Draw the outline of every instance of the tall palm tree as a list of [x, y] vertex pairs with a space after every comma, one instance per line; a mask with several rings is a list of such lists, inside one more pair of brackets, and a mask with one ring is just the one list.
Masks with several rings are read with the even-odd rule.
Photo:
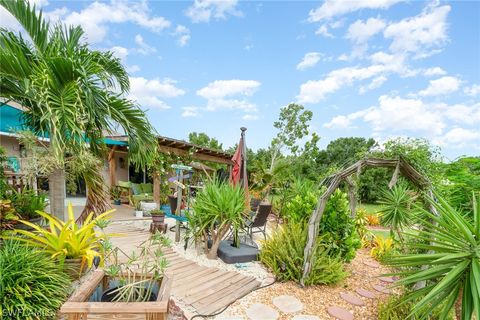
[[[147, 160], [148, 154], [154, 150], [155, 144], [152, 128], [142, 110], [132, 101], [124, 98], [129, 89], [129, 77], [119, 60], [110, 52], [92, 51], [82, 39], [84, 32], [80, 26], [66, 26], [59, 23], [53, 26], [43, 17], [42, 10], [38, 11], [25, 0], [0, 0], [0, 4], [17, 19], [24, 29], [25, 33], [15, 33], [4, 28], [0, 28], [0, 96], [25, 107], [24, 118], [25, 122], [36, 134], [48, 136], [50, 140], [50, 148], [56, 162], [56, 167], [49, 178], [51, 209], [53, 213], [63, 218], [65, 185], [64, 176], [66, 151], [75, 154], [87, 150], [99, 156], [104, 148], [103, 131], [112, 132], [119, 125], [129, 137], [130, 159], [142, 166]], [[89, 187], [99, 188], [98, 180]], [[87, 201], [93, 199], [91, 194]]]

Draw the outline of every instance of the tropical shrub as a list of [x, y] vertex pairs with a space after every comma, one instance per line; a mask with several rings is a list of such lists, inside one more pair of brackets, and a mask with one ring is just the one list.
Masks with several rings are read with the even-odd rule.
[[394, 246], [394, 242], [392, 238], [390, 237], [375, 236], [374, 239], [373, 243], [373, 247], [371, 250], [370, 255], [375, 259], [381, 262], [382, 262], [387, 258], [393, 253]]
[[416, 220], [416, 214], [412, 207], [414, 203], [414, 197], [412, 197], [412, 193], [405, 184], [397, 184], [392, 189], [384, 191], [380, 200], [379, 203], [383, 205], [380, 215], [381, 221], [384, 226], [390, 227], [392, 231], [395, 230], [399, 238], [402, 239], [400, 232], [401, 230], [414, 224]]
[[355, 228], [360, 238], [363, 238], [364, 235], [368, 233], [368, 229], [365, 227], [368, 225], [367, 212], [366, 210], [362, 208], [358, 208], [356, 211], [356, 216], [355, 214], [354, 220]]
[[[304, 223], [289, 223], [274, 231], [273, 235], [263, 242], [260, 254], [260, 260], [274, 273], [278, 280], [283, 281], [300, 281], [303, 273], [304, 255], [304, 250], [307, 240], [307, 231], [308, 229]], [[333, 284], [338, 282], [345, 278], [346, 274], [343, 269], [343, 265], [340, 259], [330, 255], [328, 247], [323, 244], [320, 238], [313, 250], [312, 263], [312, 270], [305, 282], [306, 285], [323, 284]]]
[[4, 235], [3, 234], [7, 233], [7, 230], [12, 230], [17, 219], [18, 221], [19, 218], [17, 214], [16, 214], [15, 210], [11, 204], [11, 200], [0, 200], [0, 237]]
[[60, 266], [41, 250], [24, 245], [17, 241], [7, 240], [0, 249], [0, 313], [3, 319], [20, 320], [57, 319], [56, 312], [68, 295], [70, 282], [68, 277], [62, 270]]
[[[378, 320], [402, 320], [406, 319], [417, 320], [439, 320], [442, 306], [438, 306], [431, 311], [433, 312], [425, 318], [421, 318], [415, 315], [410, 315], [410, 311], [414, 305], [414, 302], [405, 302], [403, 296], [398, 296], [394, 295], [396, 296], [391, 296], [385, 301], [379, 303], [378, 312]], [[454, 318], [452, 312], [450, 312], [445, 319], [448, 320], [453, 320]]]
[[114, 210], [107, 211], [93, 219], [93, 213], [90, 214], [81, 226], [76, 223], [71, 203], [68, 207], [68, 220], [65, 222], [45, 212], [38, 212], [48, 223], [49, 228], [45, 229], [35, 224], [21, 220], [20, 221], [34, 229], [34, 231], [29, 231], [17, 229], [15, 231], [18, 235], [8, 237], [40, 249], [51, 255], [51, 258], [58, 259], [62, 264], [65, 259], [82, 259], [82, 268], [86, 263], [90, 268], [95, 257], [102, 259], [100, 252], [102, 244], [101, 240], [108, 236], [103, 233], [98, 235], [94, 229], [97, 223], [113, 212]]
[[347, 262], [351, 260], [355, 257], [356, 250], [361, 247], [361, 242], [355, 227], [355, 221], [350, 216], [350, 212], [347, 197], [345, 193], [337, 189], [329, 199], [319, 225], [319, 234], [322, 238], [323, 243], [324, 243], [330, 247], [329, 253], [333, 256], [339, 256]]
[[[244, 190], [239, 185], [235, 186], [225, 183], [214, 181], [206, 185], [202, 191], [197, 194], [192, 212], [187, 212], [186, 215], [189, 220], [189, 226], [191, 235], [197, 240], [203, 240], [205, 245], [205, 250], [209, 259], [217, 259], [217, 251], [221, 241], [232, 226], [236, 231], [241, 227], [246, 217], [246, 202]], [[212, 242], [210, 249], [207, 244], [210, 238]]]
[[373, 214], [369, 214], [371, 215], [367, 215], [366, 217], [369, 226], [379, 226], [380, 224], [380, 220], [378, 216], [379, 215]]
[[37, 195], [33, 189], [24, 188], [19, 191], [15, 190], [14, 189], [9, 197], [12, 200], [12, 204], [19, 216], [24, 219], [30, 219], [34, 218], [39, 217], [38, 211], [44, 211], [47, 205], [46, 200], [46, 194], [40, 193]]
[[298, 194], [286, 204], [284, 212], [288, 222], [299, 223], [309, 219], [317, 203], [318, 199], [317, 194], [314, 192], [309, 190], [305, 192]]
[[415, 253], [395, 254], [386, 262], [393, 267], [402, 269], [397, 274], [402, 277], [397, 283], [398, 285], [411, 286], [418, 283], [426, 284], [415, 286], [412, 291], [405, 295], [404, 301], [415, 301], [410, 314], [425, 317], [432, 312], [434, 306], [442, 305], [440, 319], [445, 319], [450, 309], [455, 305], [457, 318], [463, 320], [472, 319], [473, 314], [480, 320], [480, 205], [474, 195], [473, 204], [473, 220], [468, 219], [461, 214], [439, 195], [435, 195], [436, 200], [431, 198], [427, 198], [428, 202], [436, 209], [439, 215], [437, 216], [424, 209], [420, 208], [426, 219], [421, 221], [423, 228], [416, 233], [410, 233], [408, 238], [419, 240], [403, 243], [406, 247], [415, 250], [429, 250], [422, 254]]

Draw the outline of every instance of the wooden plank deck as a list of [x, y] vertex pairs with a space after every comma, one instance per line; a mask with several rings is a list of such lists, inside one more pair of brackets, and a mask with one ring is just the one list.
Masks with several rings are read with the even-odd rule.
[[[260, 282], [253, 277], [250, 277], [234, 271], [226, 271], [211, 267], [202, 266], [193, 261], [186, 259], [171, 249], [166, 247], [163, 252], [169, 264], [166, 272], [173, 277], [172, 294], [173, 297], [196, 310], [198, 314], [207, 315], [212, 314], [222, 309], [242, 296], [260, 286]], [[149, 238], [150, 233], [141, 229], [120, 224], [113, 223], [106, 229], [107, 233], [112, 233], [121, 234], [124, 236], [111, 238], [112, 243], [128, 254], [137, 251], [138, 246], [143, 242]]]

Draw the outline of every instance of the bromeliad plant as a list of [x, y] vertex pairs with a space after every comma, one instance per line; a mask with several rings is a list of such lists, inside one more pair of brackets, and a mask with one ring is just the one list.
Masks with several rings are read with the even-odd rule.
[[429, 251], [423, 254], [415, 253], [396, 255], [387, 260], [388, 265], [403, 269], [397, 274], [403, 278], [397, 282], [399, 285], [414, 286], [412, 291], [405, 295], [403, 302], [416, 301], [410, 315], [418, 315], [423, 318], [433, 311], [434, 306], [442, 305], [440, 320], [446, 319], [450, 309], [455, 306], [457, 318], [463, 320], [471, 320], [473, 314], [480, 320], [480, 203], [475, 195], [473, 201], [473, 220], [464, 217], [443, 198], [437, 195], [435, 199], [427, 198], [429, 204], [437, 210], [438, 216], [422, 208], [421, 212], [427, 219], [422, 220], [423, 228], [417, 233], [409, 233], [409, 238], [418, 241], [407, 241], [405, 244], [408, 249]]
[[68, 220], [65, 222], [47, 213], [38, 211], [38, 214], [44, 218], [48, 223], [47, 229], [27, 221], [19, 220], [34, 229], [34, 231], [29, 231], [17, 229], [15, 231], [17, 235], [9, 237], [25, 243], [32, 247], [36, 247], [43, 250], [63, 264], [66, 259], [82, 259], [82, 267], [86, 264], [91, 267], [96, 256], [102, 259], [101, 252], [101, 241], [107, 237], [106, 233], [97, 234], [94, 228], [104, 219], [108, 217], [114, 210], [108, 211], [92, 219], [93, 214], [90, 214], [81, 226], [76, 224], [72, 204], [68, 205]]

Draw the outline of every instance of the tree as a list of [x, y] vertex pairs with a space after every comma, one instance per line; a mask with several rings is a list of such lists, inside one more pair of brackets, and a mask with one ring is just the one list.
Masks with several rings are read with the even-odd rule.
[[[49, 137], [49, 147], [55, 161], [55, 168], [49, 177], [50, 191], [50, 203], [52, 212], [63, 219], [65, 184], [64, 180], [66, 150], [78, 154], [87, 151], [99, 156], [103, 153], [105, 146], [102, 138], [104, 131], [111, 132], [118, 130], [117, 125], [129, 136], [130, 160], [140, 165], [144, 164], [149, 153], [154, 151], [155, 143], [151, 126], [147, 120], [144, 113], [134, 102], [124, 98], [129, 89], [129, 78], [119, 59], [113, 57], [111, 52], [92, 51], [81, 41], [84, 33], [80, 26], [65, 26], [58, 24], [51, 28], [50, 24], [36, 8], [24, 0], [0, 0], [0, 4], [17, 19], [30, 39], [25, 39], [21, 33], [16, 34], [4, 28], [0, 29], [0, 91], [2, 97], [18, 103], [24, 107], [24, 123], [38, 135]], [[97, 183], [97, 178], [95, 183], [89, 186], [89, 195], [86, 202], [93, 201], [95, 189], [100, 192], [103, 185]], [[89, 170], [88, 174], [99, 175], [98, 170]]]
[[362, 137], [342, 137], [332, 141], [327, 145], [326, 149], [319, 152], [318, 161], [326, 168], [334, 166], [340, 169], [352, 164], [364, 157], [366, 153], [370, 151], [374, 147], [376, 143], [374, 139], [366, 139]]
[[200, 133], [195, 132], [191, 132], [190, 134], [189, 132], [189, 142], [196, 145], [216, 150], [223, 150], [223, 146], [222, 145], [218, 140], [214, 138], [210, 138], [207, 134], [202, 132]]
[[294, 104], [292, 103], [285, 107], [281, 108], [278, 121], [274, 121], [274, 127], [279, 130], [276, 137], [271, 141], [272, 155], [270, 167], [271, 172], [275, 166], [275, 162], [285, 147], [291, 152], [296, 155], [299, 150], [298, 141], [299, 140], [308, 135], [308, 124], [314, 114], [310, 111], [305, 109], [302, 105]]

